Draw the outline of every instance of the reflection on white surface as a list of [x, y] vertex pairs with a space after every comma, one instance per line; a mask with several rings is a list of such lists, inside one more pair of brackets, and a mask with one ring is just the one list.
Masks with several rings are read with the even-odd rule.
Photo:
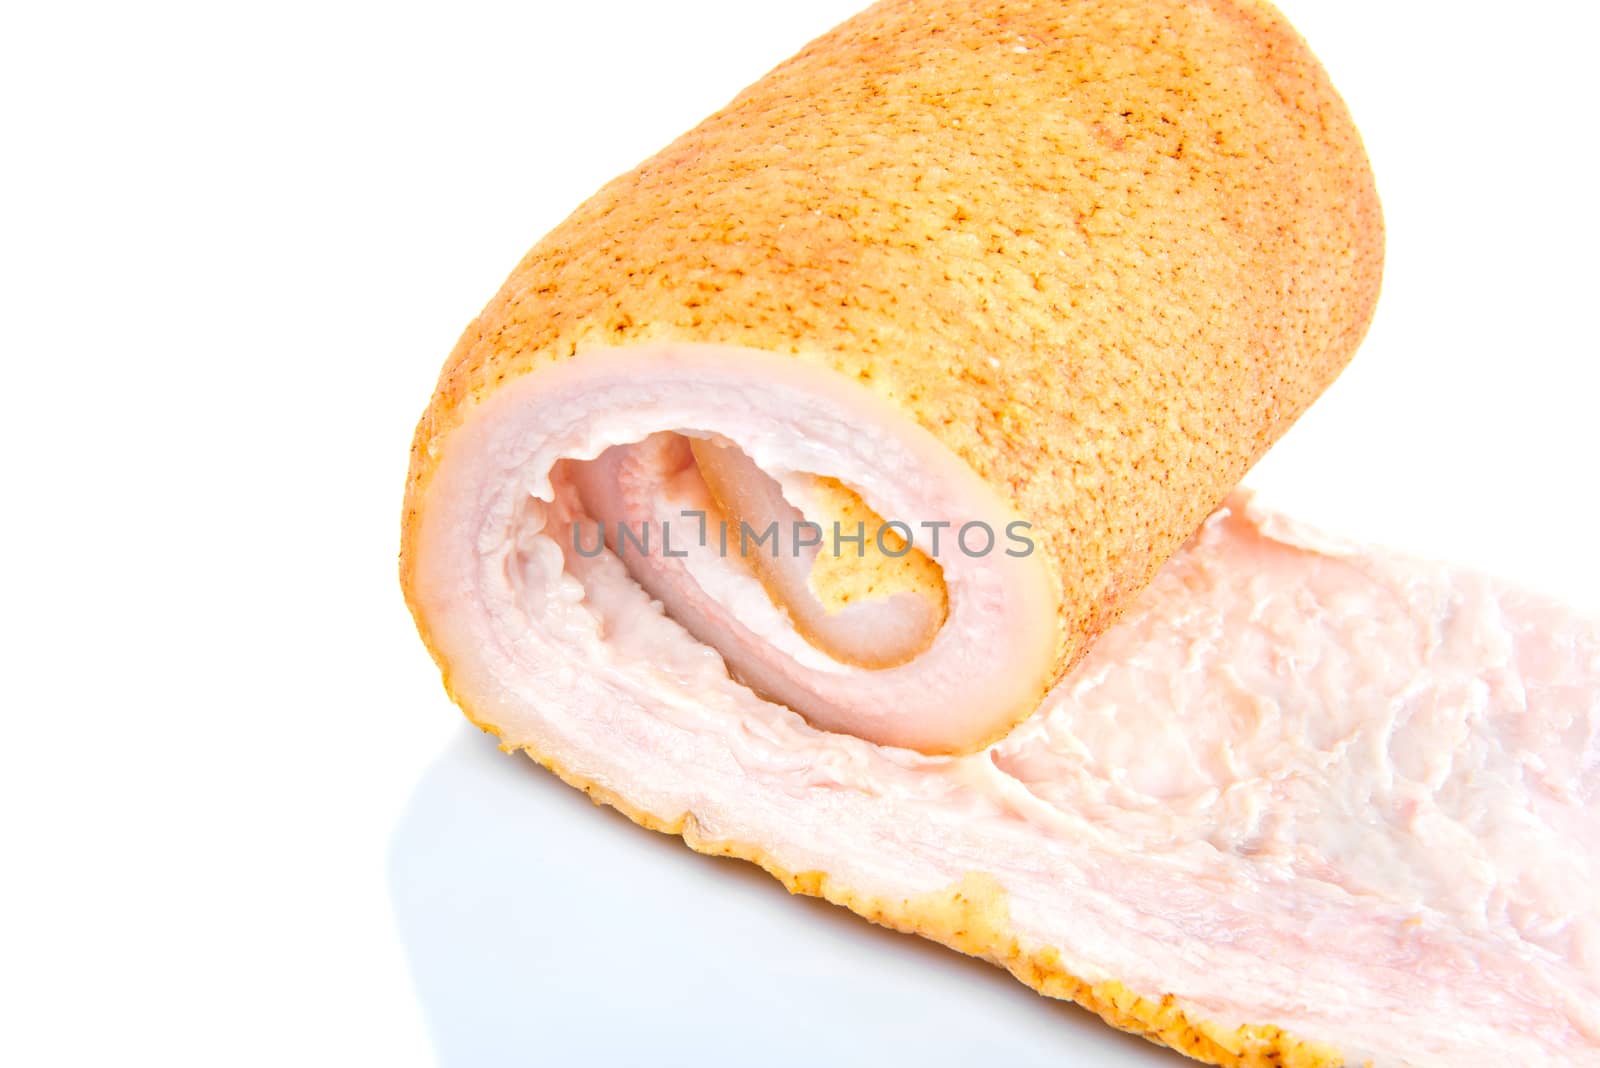
[[466, 726], [418, 784], [390, 848], [389, 883], [400, 929], [441, 1065], [478, 1068], [539, 1063], [749, 1065], [1009, 1064], [1125, 1068], [1193, 1063], [1106, 1026], [1078, 1008], [1039, 997], [996, 968], [918, 939], [889, 932], [821, 901], [793, 896], [751, 864], [696, 855], [677, 839], [644, 831], [609, 808], [598, 808], [526, 758], [501, 754], [493, 739]]

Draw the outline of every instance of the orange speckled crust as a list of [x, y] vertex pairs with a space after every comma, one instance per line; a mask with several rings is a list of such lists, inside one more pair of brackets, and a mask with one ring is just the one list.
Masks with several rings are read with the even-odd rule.
[[[947, 616], [948, 594], [939, 565], [917, 548], [908, 545], [895, 529], [885, 527], [885, 518], [872, 511], [859, 496], [835, 479], [817, 478], [813, 491], [823, 503], [817, 512], [823, 523], [839, 522], [845, 531], [858, 530], [865, 535], [865, 545], [854, 550], [825, 543], [818, 551], [809, 576], [809, 589], [830, 613], [859, 599], [887, 596], [899, 592], [916, 592], [938, 607], [936, 616], [941, 622]], [[881, 531], [888, 553], [877, 546]]]
[[782, 352], [851, 375], [901, 405], [1030, 518], [1061, 586], [1060, 677], [1344, 365], [1366, 330], [1381, 281], [1382, 221], [1369, 165], [1347, 112], [1304, 42], [1271, 6], [1246, 0], [935, 0], [886, 0], [820, 38], [658, 155], [610, 183], [533, 248], [455, 348], [415, 438], [406, 502], [408, 539], [441, 448], [475, 403], [506, 381], [586, 349], [656, 340], [722, 342]]

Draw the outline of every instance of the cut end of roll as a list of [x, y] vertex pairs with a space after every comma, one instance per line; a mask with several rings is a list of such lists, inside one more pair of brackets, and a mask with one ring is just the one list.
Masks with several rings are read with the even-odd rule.
[[1017, 533], [1028, 525], [963, 461], [897, 408], [838, 372], [761, 351], [698, 343], [594, 351], [504, 386], [450, 436], [423, 500], [414, 541], [413, 602], [437, 653], [481, 700], [506, 708], [542, 699], [554, 662], [624, 691], [648, 690], [663, 702], [763, 701], [786, 706], [817, 728], [930, 754], [964, 753], [986, 746], [1035, 709], [1053, 674], [1060, 648], [1059, 589], [1045, 555]]

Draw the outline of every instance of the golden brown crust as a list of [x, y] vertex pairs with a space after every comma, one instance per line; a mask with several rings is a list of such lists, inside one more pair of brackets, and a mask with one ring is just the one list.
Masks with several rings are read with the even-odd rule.
[[469, 407], [505, 381], [585, 349], [662, 340], [730, 343], [792, 354], [851, 375], [903, 406], [1031, 519], [1056, 574], [1063, 602], [1057, 673], [1063, 673], [1349, 359], [1370, 318], [1381, 275], [1382, 223], [1369, 167], [1349, 115], [1306, 46], [1273, 8], [1246, 0], [1083, 0], [1072, 2], [886, 0], [817, 40], [664, 151], [609, 184], [536, 245], [457, 345], [415, 438], [406, 510], [419, 507], [440, 450]]

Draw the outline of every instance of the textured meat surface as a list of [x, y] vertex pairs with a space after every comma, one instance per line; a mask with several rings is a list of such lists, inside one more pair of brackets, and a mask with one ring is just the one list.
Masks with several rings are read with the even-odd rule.
[[[1150, 981], [1161, 982], [1172, 950], [1201, 946], [1215, 985], [1195, 1001], [1226, 1016], [1254, 1000], [1276, 1006], [1270, 1017], [1386, 1064], [1600, 1064], [1600, 628], [1552, 603], [1473, 574], [1339, 545], [1247, 509], [1238, 498], [1203, 529], [1035, 717], [993, 750], [994, 764], [1067, 821], [1059, 826], [1096, 843], [1062, 874], [1114, 899], [1117, 926], [1149, 943]], [[1039, 898], [1039, 924], [1059, 907]]]
[[[440, 484], [454, 489], [428, 513], [412, 597], [453, 694], [475, 721], [646, 825], [682, 834], [695, 847], [758, 861], [797, 890], [823, 895], [877, 920], [995, 960], [1043, 992], [1081, 1001], [1110, 1020], [1218, 1064], [1600, 1064], [1600, 907], [1600, 628], [1558, 606], [1469, 573], [1347, 546], [1230, 499], [1195, 535], [1035, 714], [994, 745], [963, 757], [934, 757], [821, 730], [732, 680], [721, 657], [668, 616], [610, 553], [581, 561], [562, 547], [583, 502], [560, 468], [525, 483], [528, 459], [495, 436], [514, 420], [486, 419], [444, 459]], [[757, 403], [723, 418], [730, 436], [783, 421]], [[576, 452], [587, 457], [644, 432], [625, 417]], [[827, 462], [858, 469], [874, 497], [868, 465], [840, 443]], [[633, 373], [655, 416], [681, 407]], [[581, 396], [628, 411], [621, 386], [602, 396], [586, 385]], [[936, 708], [937, 694], [909, 689], [900, 700]], [[951, 584], [953, 619], [963, 612], [959, 580]], [[1004, 627], [984, 639], [1004, 656]]]

